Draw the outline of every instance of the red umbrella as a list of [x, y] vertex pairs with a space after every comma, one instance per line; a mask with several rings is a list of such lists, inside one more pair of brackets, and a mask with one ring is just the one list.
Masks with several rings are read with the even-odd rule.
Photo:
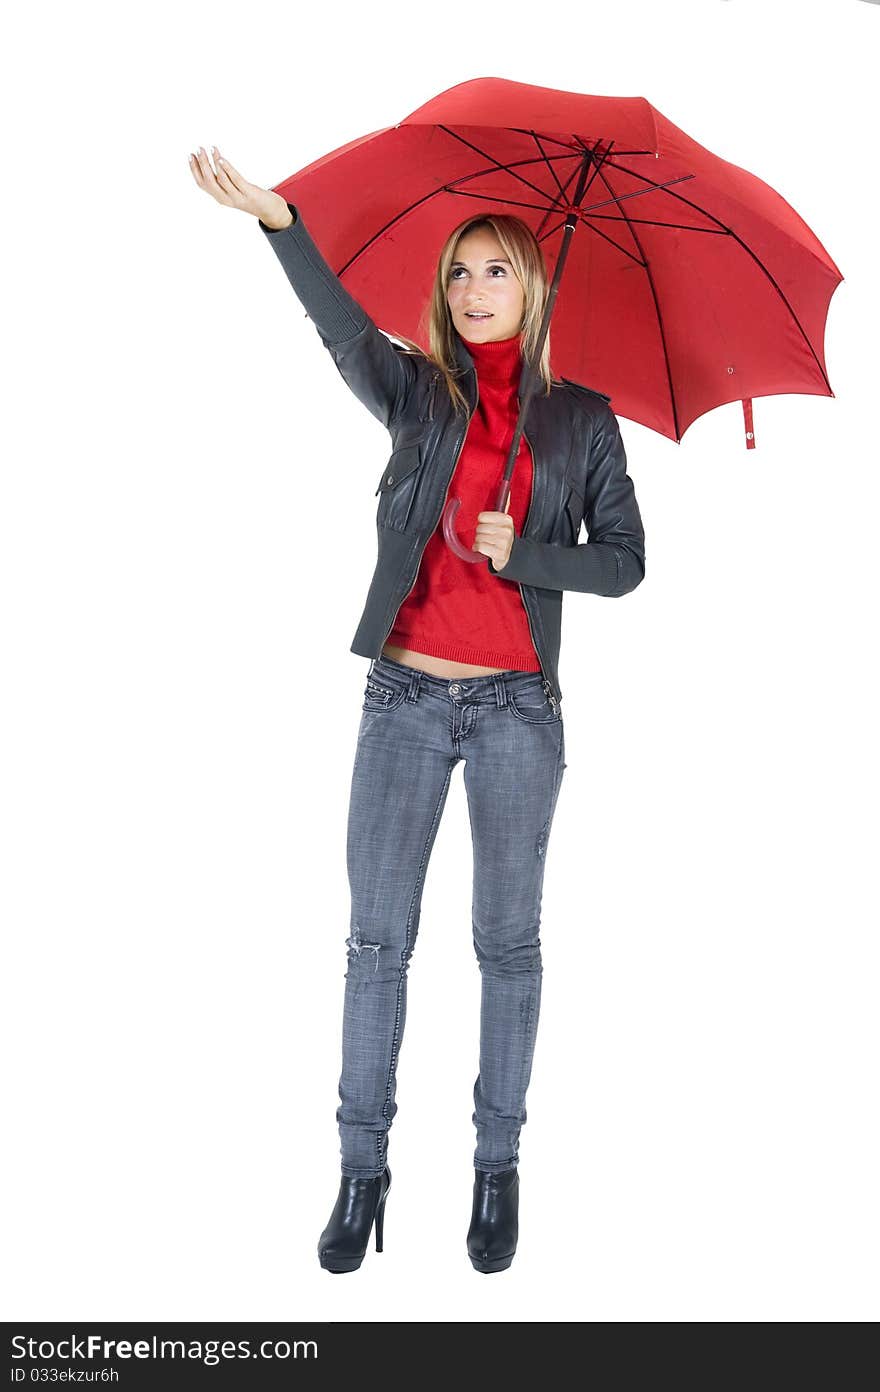
[[[750, 401], [757, 396], [791, 393], [833, 396], [824, 362], [824, 331], [830, 299], [843, 275], [807, 224], [779, 194], [756, 176], [718, 157], [684, 133], [643, 98], [577, 94], [492, 77], [463, 82], [435, 97], [398, 123], [342, 145], [275, 187], [277, 193], [300, 208], [312, 234], [347, 288], [381, 328], [428, 346], [423, 317], [435, 273], [437, 250], [451, 228], [473, 211], [510, 211], [529, 224], [545, 252], [552, 280], [537, 358], [552, 314], [554, 373], [598, 387], [613, 398], [616, 412], [679, 442], [694, 420], [723, 403], [743, 401], [748, 447], [754, 448]], [[505, 510], [510, 476], [536, 375], [530, 372], [495, 509]], [[487, 559], [460, 546], [449, 524], [459, 500], [451, 499], [443, 523], [450, 545], [469, 560]]]

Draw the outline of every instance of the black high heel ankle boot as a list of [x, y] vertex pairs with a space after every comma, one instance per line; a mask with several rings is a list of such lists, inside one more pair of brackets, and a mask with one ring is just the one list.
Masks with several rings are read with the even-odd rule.
[[518, 1241], [518, 1198], [519, 1194], [518, 1171], [516, 1167], [497, 1173], [490, 1173], [475, 1169], [472, 1216], [467, 1239], [468, 1254], [475, 1269], [481, 1272], [490, 1273], [506, 1269], [511, 1265]]
[[391, 1181], [391, 1173], [387, 1164], [382, 1174], [373, 1178], [358, 1178], [342, 1175], [339, 1192], [331, 1217], [319, 1240], [318, 1253], [321, 1267], [332, 1272], [348, 1272], [356, 1269], [362, 1264], [374, 1219], [376, 1228], [376, 1251], [381, 1252], [383, 1248], [384, 1207]]

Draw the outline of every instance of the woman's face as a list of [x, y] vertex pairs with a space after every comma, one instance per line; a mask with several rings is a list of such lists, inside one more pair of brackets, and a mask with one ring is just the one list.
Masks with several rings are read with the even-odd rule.
[[[464, 338], [476, 342], [488, 342], [512, 337], [522, 329], [525, 299], [522, 287], [494, 232], [487, 228], [480, 228], [470, 232], [460, 239], [450, 268], [447, 299], [455, 328]], [[470, 317], [474, 311], [484, 311], [489, 317]]]

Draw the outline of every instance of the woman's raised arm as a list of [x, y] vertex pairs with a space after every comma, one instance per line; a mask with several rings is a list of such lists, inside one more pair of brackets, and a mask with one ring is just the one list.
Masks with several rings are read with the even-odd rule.
[[313, 241], [297, 209], [274, 192], [250, 183], [213, 147], [217, 171], [212, 166], [202, 147], [189, 161], [196, 182], [218, 202], [252, 214], [275, 251], [289, 281], [348, 387], [386, 428], [401, 411], [417, 372], [411, 355], [394, 348], [356, 299], [346, 290]]

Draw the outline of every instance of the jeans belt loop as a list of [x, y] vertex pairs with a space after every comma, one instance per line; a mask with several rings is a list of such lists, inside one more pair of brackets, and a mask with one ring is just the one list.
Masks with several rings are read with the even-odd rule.
[[507, 704], [507, 691], [505, 682], [503, 677], [497, 674], [493, 674], [496, 696], [496, 701], [498, 709], [504, 709]]

